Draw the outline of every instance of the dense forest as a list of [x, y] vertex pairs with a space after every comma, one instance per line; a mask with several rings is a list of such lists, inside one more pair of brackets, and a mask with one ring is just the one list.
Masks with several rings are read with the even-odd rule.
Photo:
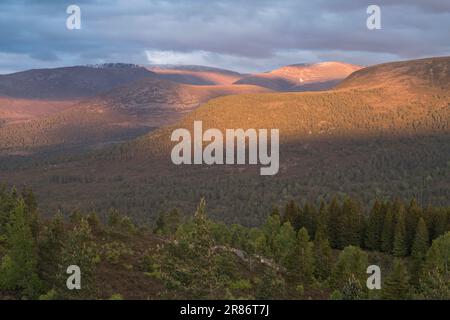
[[[104, 221], [94, 211], [84, 215], [77, 212], [65, 217], [60, 212], [49, 218], [43, 218], [34, 195], [30, 189], [17, 190], [4, 187], [0, 189], [0, 299], [272, 299], [450, 299], [450, 207], [420, 207], [414, 199], [406, 203], [400, 200], [388, 201], [374, 200], [370, 210], [364, 210], [366, 206], [347, 196], [339, 196], [318, 204], [287, 202], [284, 208], [273, 208], [262, 225], [251, 228], [236, 224], [229, 225], [211, 220], [206, 214], [206, 202], [202, 198], [193, 216], [187, 216], [178, 210], [169, 208], [160, 214], [153, 225], [137, 225], [128, 216], [112, 210]], [[366, 285], [367, 269], [371, 264], [381, 267], [382, 290], [369, 290]], [[81, 268], [81, 290], [68, 290], [66, 283], [69, 276], [66, 271], [71, 264]]]

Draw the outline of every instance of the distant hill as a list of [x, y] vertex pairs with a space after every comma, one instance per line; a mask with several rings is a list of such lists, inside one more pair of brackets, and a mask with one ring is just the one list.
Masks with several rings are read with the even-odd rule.
[[197, 85], [230, 85], [242, 78], [242, 74], [232, 71], [216, 68], [202, 66], [176, 65], [154, 65], [147, 67], [147, 69], [157, 74], [164, 79], [170, 80], [179, 83]]
[[106, 64], [95, 66], [79, 66], [50, 69], [43, 69], [31, 70], [5, 75], [0, 75], [0, 96], [13, 98], [34, 99], [61, 100], [76, 100], [81, 98], [90, 97], [109, 90], [120, 85], [130, 83], [139, 79], [150, 77], [155, 77], [155, 74], [145, 68], [126, 64]]
[[337, 62], [325, 62], [313, 64], [299, 64], [287, 66], [269, 72], [250, 75], [246, 76], [234, 83], [237, 84], [250, 84], [262, 86], [277, 91], [316, 91], [330, 89], [355, 71], [361, 69], [361, 67], [349, 64]]
[[337, 88], [358, 88], [362, 89], [382, 87], [401, 88], [410, 88], [414, 90], [421, 89], [428, 90], [448, 90], [450, 87], [450, 57], [440, 57], [436, 58], [430, 58], [417, 60], [388, 63], [365, 68], [353, 73], [349, 77], [339, 84]]
[[208, 100], [219, 96], [253, 92], [268, 92], [268, 90], [260, 87], [252, 86], [191, 86], [154, 78], [144, 78], [126, 85], [117, 87], [110, 91], [92, 98], [86, 99], [63, 111], [50, 116], [23, 123], [7, 125], [0, 129], [0, 149], [32, 148], [65, 144], [103, 142], [138, 135], [152, 128], [172, 123], [181, 117], [183, 113], [190, 111]]

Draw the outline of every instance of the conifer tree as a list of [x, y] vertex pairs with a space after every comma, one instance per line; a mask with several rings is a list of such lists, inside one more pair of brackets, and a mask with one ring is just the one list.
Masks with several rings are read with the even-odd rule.
[[383, 224], [383, 229], [381, 239], [381, 250], [386, 253], [392, 253], [393, 248], [394, 230], [394, 221], [393, 212], [390, 207], [388, 207], [386, 213], [385, 218]]
[[403, 209], [400, 209], [397, 213], [394, 237], [393, 250], [392, 252], [394, 256], [399, 257], [403, 257], [407, 255], [408, 253], [405, 225], [405, 213]]
[[289, 257], [287, 265], [289, 271], [293, 279], [294, 279], [298, 282], [305, 283], [311, 283], [313, 278], [314, 270], [313, 245], [310, 241], [307, 229], [302, 227], [298, 232], [294, 251]]
[[357, 300], [364, 299], [366, 295], [359, 280], [352, 274], [345, 285], [344, 286], [342, 290], [342, 299], [345, 300]]
[[450, 299], [450, 232], [447, 233], [434, 240], [430, 248], [427, 253], [420, 281], [420, 291], [423, 296], [428, 299], [442, 299], [446, 300]]
[[368, 249], [377, 251], [381, 251], [381, 243], [383, 228], [384, 218], [383, 211], [383, 207], [380, 201], [377, 199], [374, 204], [372, 208], [368, 218], [367, 227], [365, 231], [365, 245]]
[[420, 275], [421, 269], [427, 253], [429, 246], [429, 241], [428, 230], [424, 219], [420, 217], [416, 231], [416, 235], [412, 247], [412, 252], [411, 254], [413, 259], [414, 267], [413, 273], [414, 275], [414, 279], [418, 279]]
[[294, 249], [296, 245], [296, 234], [290, 223], [286, 221], [281, 227], [278, 232], [275, 236], [273, 244], [273, 255], [276, 261], [282, 264], [285, 264], [289, 256], [291, 256]]
[[404, 300], [410, 298], [411, 294], [411, 289], [409, 283], [409, 278], [407, 270], [402, 260], [396, 259], [394, 262], [393, 270], [384, 283], [382, 290], [382, 295], [383, 299], [390, 300]]
[[368, 265], [368, 257], [367, 253], [362, 250], [358, 247], [354, 246], [348, 246], [341, 252], [339, 256], [338, 261], [335, 266], [332, 275], [331, 282], [333, 289], [342, 290], [343, 286], [348, 282], [352, 275], [362, 283], [365, 283], [366, 279], [366, 270]]
[[342, 229], [343, 231], [341, 241], [341, 246], [348, 246], [350, 245], [359, 246], [361, 245], [363, 226], [363, 220], [362, 213], [358, 204], [348, 196], [344, 200], [341, 211], [342, 211]]
[[290, 200], [286, 206], [285, 209], [285, 213], [282, 220], [282, 223], [289, 222], [294, 229], [294, 230], [298, 230], [300, 226], [300, 210], [294, 200]]
[[336, 197], [333, 197], [328, 207], [328, 231], [330, 243], [333, 248], [342, 248], [343, 244], [342, 237], [344, 232], [343, 229], [343, 223], [342, 211]]
[[318, 229], [314, 241], [314, 274], [317, 279], [321, 281], [328, 279], [330, 277], [332, 268], [332, 251], [328, 240], [325, 236], [325, 232], [323, 232]]
[[0, 266], [0, 288], [8, 290], [19, 290], [26, 298], [35, 298], [43, 286], [37, 274], [37, 251], [36, 244], [31, 231], [29, 222], [26, 219], [24, 199], [20, 199], [12, 213], [11, 217], [11, 221], [7, 228], [7, 243], [8, 247], [6, 256], [4, 257]]
[[406, 245], [408, 249], [408, 253], [410, 253], [412, 249], [413, 242], [416, 235], [416, 230], [419, 220], [422, 216], [422, 210], [418, 205], [416, 200], [412, 199], [407, 209], [407, 211], [405, 217], [405, 231]]
[[42, 238], [38, 245], [39, 250], [38, 267], [40, 276], [45, 282], [48, 290], [57, 286], [57, 275], [61, 264], [63, 245], [64, 247], [65, 235], [64, 220], [61, 212], [59, 211], [53, 218], [46, 228], [43, 230]]
[[300, 228], [302, 227], [306, 228], [306, 229], [310, 235], [314, 235], [315, 231], [314, 220], [318, 213], [317, 213], [316, 209], [313, 205], [308, 202], [306, 202], [301, 212], [300, 221]]

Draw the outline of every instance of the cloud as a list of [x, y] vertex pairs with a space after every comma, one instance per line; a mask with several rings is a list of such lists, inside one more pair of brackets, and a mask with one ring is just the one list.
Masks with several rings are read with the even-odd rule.
[[[32, 65], [36, 68], [74, 63], [83, 64], [118, 61], [144, 64], [150, 60], [159, 63], [176, 63], [205, 64], [247, 71], [264, 70], [289, 63], [310, 62], [324, 60], [345, 60], [352, 63], [372, 64], [392, 60], [417, 58], [427, 56], [450, 55], [448, 32], [450, 28], [450, 3], [436, 0], [377, 0], [382, 9], [382, 30], [370, 31], [366, 28], [366, 11], [369, 1], [327, 0], [308, 1], [292, 0], [210, 0], [206, 1], [200, 0], [82, 0], [64, 1], [1, 0], [0, 8], [0, 57], [20, 56], [21, 60], [5, 67], [7, 60], [0, 61], [0, 70], [22, 70]], [[79, 4], [82, 14], [82, 29], [70, 31], [65, 28], [66, 9], [69, 4]]]

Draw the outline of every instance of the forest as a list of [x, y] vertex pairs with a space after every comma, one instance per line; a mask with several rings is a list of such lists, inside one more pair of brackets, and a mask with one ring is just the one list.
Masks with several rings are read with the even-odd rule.
[[[355, 300], [360, 299], [450, 299], [450, 207], [420, 207], [415, 199], [404, 201], [397, 199], [390, 201], [374, 199], [370, 208], [348, 196], [338, 196], [316, 203], [288, 201], [284, 207], [275, 207], [267, 213], [265, 222], [254, 228], [214, 221], [208, 217], [205, 198], [201, 199], [194, 214], [186, 215], [174, 207], [162, 211], [152, 225], [138, 224], [125, 214], [112, 209], [106, 218], [101, 218], [94, 212], [82, 213], [75, 211], [66, 217], [60, 212], [51, 215], [40, 212], [36, 198], [30, 188], [17, 189], [4, 186], [0, 189], [0, 299], [37, 299], [42, 300], [83, 299], [313, 299]], [[380, 290], [369, 290], [366, 285], [367, 269], [371, 265], [380, 266], [382, 283]], [[81, 271], [81, 290], [69, 290], [67, 286], [67, 266], [77, 265]]]

